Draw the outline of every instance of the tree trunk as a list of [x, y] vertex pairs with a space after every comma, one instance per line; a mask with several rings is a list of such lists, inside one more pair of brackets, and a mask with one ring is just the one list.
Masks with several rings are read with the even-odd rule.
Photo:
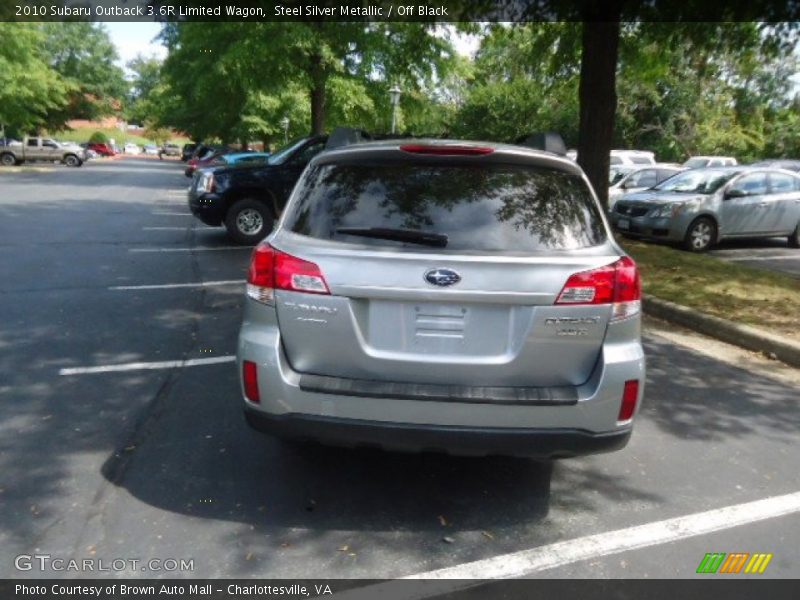
[[578, 162], [585, 172], [604, 207], [608, 207], [608, 183], [611, 149], [617, 100], [616, 89], [616, 71], [620, 30], [620, 22], [598, 22], [586, 21], [583, 25], [581, 66], [579, 92], [580, 111], [578, 153]]
[[325, 73], [321, 55], [316, 54], [311, 57], [311, 67], [310, 74], [312, 85], [310, 92], [311, 114], [311, 135], [319, 135], [324, 133], [326, 110], [326, 84], [327, 74]]

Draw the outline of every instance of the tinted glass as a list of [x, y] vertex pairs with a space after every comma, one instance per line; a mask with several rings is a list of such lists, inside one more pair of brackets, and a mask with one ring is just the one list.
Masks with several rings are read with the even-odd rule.
[[639, 171], [630, 175], [628, 179], [624, 185], [629, 188], [638, 187], [653, 187], [657, 182], [656, 170], [651, 169], [647, 169], [645, 170]]
[[291, 142], [290, 144], [278, 150], [270, 156], [267, 162], [271, 165], [278, 165], [283, 163], [286, 158], [292, 154], [295, 150], [304, 144], [307, 140], [307, 138], [301, 138]]
[[797, 178], [787, 174], [777, 173], [771, 173], [769, 176], [770, 180], [771, 190], [772, 193], [784, 193], [793, 191], [796, 189], [796, 185]]
[[652, 164], [653, 161], [646, 157], [632, 156], [631, 155], [630, 159], [632, 163], [637, 164]]
[[741, 191], [748, 195], [757, 195], [766, 194], [768, 189], [766, 173], [756, 173], [743, 176], [732, 185], [731, 190]]
[[573, 249], [596, 245], [605, 241], [605, 233], [598, 210], [584, 182], [579, 178], [559, 171], [500, 165], [487, 166], [392, 164], [326, 165], [312, 167], [302, 179], [285, 226], [293, 232], [321, 239], [393, 247], [401, 246], [406, 242], [360, 237], [339, 232], [339, 228], [401, 228], [441, 234], [448, 236], [446, 250], [486, 252], [529, 252], [550, 249]]

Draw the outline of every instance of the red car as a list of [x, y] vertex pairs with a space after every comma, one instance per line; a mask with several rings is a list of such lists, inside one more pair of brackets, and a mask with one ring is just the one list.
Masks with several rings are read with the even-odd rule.
[[114, 156], [116, 153], [113, 148], [109, 145], [104, 143], [89, 143], [86, 148], [92, 150], [101, 156]]

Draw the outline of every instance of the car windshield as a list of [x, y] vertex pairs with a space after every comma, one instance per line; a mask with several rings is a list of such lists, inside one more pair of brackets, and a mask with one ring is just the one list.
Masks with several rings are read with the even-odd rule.
[[729, 170], [705, 169], [698, 169], [683, 172], [673, 176], [653, 188], [661, 191], [712, 194], [734, 176], [738, 172]]
[[311, 168], [298, 185], [296, 197], [284, 227], [296, 233], [320, 239], [388, 247], [421, 243], [460, 252], [530, 253], [546, 250], [565, 250], [594, 246], [604, 242], [606, 238], [598, 208], [587, 187], [579, 177], [556, 170], [505, 165], [407, 164], [366, 164], [320, 165]]
[[277, 165], [281, 164], [299, 147], [306, 142], [308, 138], [303, 137], [292, 141], [291, 143], [272, 154], [266, 161], [269, 165]]

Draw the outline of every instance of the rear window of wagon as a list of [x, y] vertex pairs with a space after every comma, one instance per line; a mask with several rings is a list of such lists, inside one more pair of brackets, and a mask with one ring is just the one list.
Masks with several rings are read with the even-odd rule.
[[607, 240], [598, 208], [582, 178], [557, 170], [511, 165], [440, 164], [428, 163], [325, 164], [311, 167], [299, 183], [284, 224], [285, 229], [314, 238], [378, 246], [397, 247], [409, 244], [403, 241], [358, 237], [339, 231], [344, 228], [380, 228], [407, 229], [447, 235], [447, 251], [494, 252], [528, 252], [576, 249], [599, 245]]

